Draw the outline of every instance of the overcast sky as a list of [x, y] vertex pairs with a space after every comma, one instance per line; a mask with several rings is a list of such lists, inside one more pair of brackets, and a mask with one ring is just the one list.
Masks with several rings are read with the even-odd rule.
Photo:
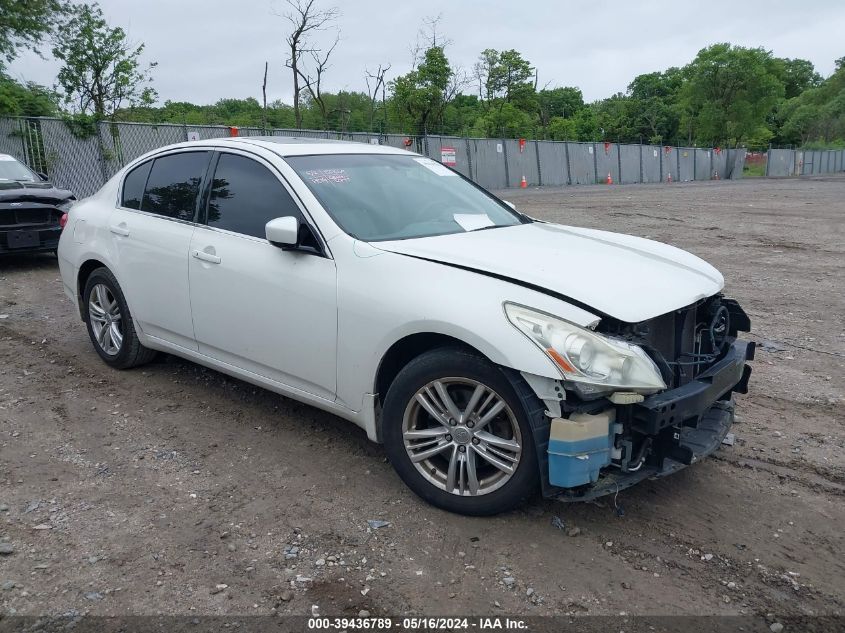
[[[724, 41], [746, 46], [763, 46], [779, 56], [809, 58], [824, 77], [833, 72], [835, 59], [845, 55], [845, 3], [840, 0], [785, 1], [699, 0], [694, 2], [651, 0], [606, 1], [526, 0], [317, 0], [322, 7], [338, 6], [341, 12], [338, 22], [342, 38], [326, 80], [327, 89], [365, 90], [364, 68], [375, 69], [379, 63], [392, 63], [389, 78], [408, 71], [411, 59], [409, 48], [426, 16], [442, 15], [439, 31], [451, 41], [446, 51], [452, 64], [470, 71], [481, 49], [518, 49], [539, 71], [540, 86], [578, 86], [588, 102], [624, 90], [634, 75], [687, 64], [703, 46]], [[280, 98], [290, 103], [290, 71], [284, 67], [283, 41], [289, 24], [276, 14], [285, 12], [284, 0], [99, 0], [111, 25], [124, 27], [133, 41], [146, 43], [145, 60], [158, 62], [153, 82], [161, 99], [210, 104], [223, 97], [254, 97], [260, 100], [264, 61], [270, 61], [268, 100]], [[58, 66], [53, 60], [25, 54], [10, 66], [14, 77], [53, 86]], [[328, 43], [330, 33], [317, 37]]]

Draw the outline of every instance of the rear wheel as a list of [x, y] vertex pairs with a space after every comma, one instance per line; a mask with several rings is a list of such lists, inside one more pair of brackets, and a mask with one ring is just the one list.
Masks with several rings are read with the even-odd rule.
[[425, 353], [412, 361], [397, 376], [386, 397], [383, 415], [385, 446], [391, 462], [404, 482], [423, 499], [446, 510], [469, 515], [490, 515], [513, 508], [534, 492], [538, 483], [536, 454], [525, 411], [509, 380], [499, 368], [479, 356], [455, 348], [444, 348]]
[[103, 267], [93, 271], [88, 278], [83, 293], [83, 312], [89, 335], [96, 351], [103, 360], [112, 367], [123, 369], [141, 365], [155, 358], [156, 352], [145, 347], [140, 343], [131, 314], [117, 280], [109, 270]]

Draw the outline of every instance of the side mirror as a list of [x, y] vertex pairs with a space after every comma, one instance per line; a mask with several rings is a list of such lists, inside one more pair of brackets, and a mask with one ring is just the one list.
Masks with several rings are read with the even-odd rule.
[[298, 219], [292, 216], [286, 216], [273, 219], [268, 222], [265, 227], [265, 231], [266, 239], [272, 244], [283, 248], [288, 247], [294, 247], [298, 244], [299, 230], [299, 224]]
[[39, 177], [42, 181], [46, 182], [49, 180], [49, 176], [46, 173], [42, 172], [36, 172]]
[[505, 200], [502, 200], [502, 202], [512, 209], [515, 210], [517, 210], [516, 206], [513, 202]]

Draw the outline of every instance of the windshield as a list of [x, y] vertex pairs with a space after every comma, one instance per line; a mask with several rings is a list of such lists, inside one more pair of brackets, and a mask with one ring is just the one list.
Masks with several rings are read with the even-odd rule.
[[427, 158], [416, 156], [373, 154], [333, 154], [291, 157], [286, 159], [336, 222], [346, 233], [365, 241], [374, 241], [415, 238], [515, 225], [528, 221], [494, 197], [443, 165]]
[[10, 155], [0, 154], [0, 180], [29, 181], [33, 181], [37, 180], [36, 175], [30, 170]]

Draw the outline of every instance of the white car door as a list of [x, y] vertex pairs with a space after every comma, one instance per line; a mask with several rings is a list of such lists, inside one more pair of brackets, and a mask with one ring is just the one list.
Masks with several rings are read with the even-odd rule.
[[199, 191], [213, 153], [209, 151], [184, 151], [159, 156], [136, 167], [125, 176], [120, 205], [110, 216], [109, 227], [116, 255], [116, 273], [136, 321], [145, 334], [191, 350], [197, 350], [192, 323], [188, 283], [188, 266], [190, 242], [195, 226], [194, 222]]
[[213, 176], [204, 206], [203, 223], [198, 225], [191, 241], [189, 270], [190, 292], [194, 329], [200, 352], [218, 360], [314, 395], [334, 400], [336, 392], [336, 344], [337, 318], [335, 261], [323, 253], [281, 249], [266, 240], [264, 227], [270, 219], [293, 215], [305, 224], [305, 217], [275, 169], [261, 158], [243, 153], [226, 151], [215, 155]]

